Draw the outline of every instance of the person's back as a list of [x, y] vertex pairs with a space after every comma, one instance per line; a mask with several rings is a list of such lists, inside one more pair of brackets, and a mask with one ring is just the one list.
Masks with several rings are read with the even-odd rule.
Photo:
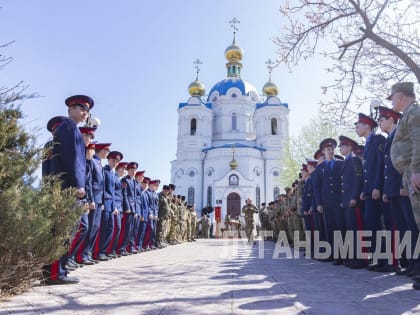
[[66, 188], [71, 187], [80, 188], [85, 186], [85, 174], [86, 170], [85, 151], [85, 146], [82, 135], [79, 130], [76, 123], [69, 118], [65, 118], [59, 127], [58, 126], [55, 132], [53, 142], [52, 155], [50, 167], [50, 174], [59, 176], [62, 181], [62, 188]]

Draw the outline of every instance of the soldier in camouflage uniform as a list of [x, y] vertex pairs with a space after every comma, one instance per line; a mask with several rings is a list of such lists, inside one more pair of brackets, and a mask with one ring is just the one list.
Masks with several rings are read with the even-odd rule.
[[159, 196], [159, 208], [158, 217], [159, 219], [157, 223], [157, 247], [160, 248], [168, 246], [165, 239], [166, 237], [167, 227], [169, 222], [170, 212], [170, 208], [168, 196], [169, 191], [169, 187], [166, 185], [164, 185], [161, 192]]
[[245, 230], [249, 245], [250, 244], [254, 244], [253, 240], [254, 234], [253, 229], [254, 231], [254, 213], [258, 213], [258, 210], [256, 206], [252, 204], [252, 200], [253, 199], [249, 198], [246, 200], [246, 204], [242, 207], [242, 213], [244, 214], [245, 218]]
[[300, 218], [297, 214], [297, 198], [295, 193], [292, 188], [288, 187], [284, 190], [286, 190], [286, 201], [287, 205], [286, 209], [287, 217], [287, 229], [286, 229], [289, 242], [291, 247], [294, 247], [294, 244], [299, 240], [295, 240], [294, 237], [295, 231], [299, 231], [299, 222]]
[[180, 229], [179, 240], [181, 242], [185, 242], [186, 240], [187, 234], [187, 230], [188, 212], [189, 212], [186, 207], [185, 196], [181, 196], [181, 201], [179, 205], [179, 219], [180, 217], [179, 225]]
[[297, 223], [299, 232], [299, 237], [301, 241], [305, 241], [305, 234], [304, 223], [302, 214], [299, 210], [301, 209], [302, 205], [302, 200], [303, 192], [304, 180], [302, 179], [302, 175], [300, 172], [298, 180], [296, 182], [295, 191], [297, 203], [297, 209], [296, 214], [298, 217]]
[[171, 208], [170, 215], [170, 227], [167, 239], [170, 245], [174, 245], [177, 244], [177, 233], [178, 222], [177, 205], [177, 196], [173, 194], [170, 204], [170, 210]]
[[190, 209], [191, 226], [190, 233], [190, 237], [191, 241], [195, 241], [196, 235], [197, 217], [196, 210], [195, 212], [195, 207], [193, 204]]
[[272, 230], [270, 229], [269, 220], [269, 214], [270, 216], [269, 210], [266, 205], [266, 203], [262, 203], [262, 206], [260, 210], [259, 211], [259, 215], [261, 226], [261, 230], [262, 230], [264, 234], [263, 235], [264, 239], [266, 238], [265, 234], [266, 232]]
[[191, 205], [187, 205], [186, 210], [187, 208], [187, 226], [187, 230], [185, 240], [189, 242], [192, 242], [191, 235], [191, 229], [192, 231], [191, 222]]
[[[391, 148], [391, 159], [393, 164], [396, 169], [402, 176], [403, 185], [410, 199], [414, 216], [418, 228], [420, 231], [420, 108], [416, 100], [414, 89], [414, 84], [410, 82], [403, 82], [392, 85], [391, 94], [387, 100], [392, 100], [393, 110], [404, 113], [398, 125]], [[417, 275], [412, 278], [414, 279], [413, 288], [420, 291], [420, 276]], [[420, 269], [419, 257], [413, 257], [416, 261], [416, 269]]]
[[210, 224], [211, 224], [209, 216], [210, 215], [204, 214], [200, 219], [198, 222], [201, 224], [201, 232], [202, 238], [208, 238], [211, 236], [209, 235], [210, 229]]
[[281, 232], [285, 232], [286, 234], [287, 228], [287, 218], [288, 200], [285, 194], [281, 194], [278, 200], [276, 205], [275, 203], [275, 212], [273, 220], [274, 222], [273, 226], [274, 239], [278, 241], [279, 233]]

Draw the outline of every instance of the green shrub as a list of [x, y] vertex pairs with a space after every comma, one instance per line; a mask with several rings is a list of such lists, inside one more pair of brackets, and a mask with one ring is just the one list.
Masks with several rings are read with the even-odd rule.
[[0, 238], [0, 296], [2, 297], [19, 292], [31, 285], [40, 277], [42, 266], [49, 263], [58, 258], [65, 252], [71, 232], [75, 227], [82, 212], [81, 206], [76, 205], [72, 190], [61, 191], [60, 183], [51, 178], [45, 179], [39, 187], [35, 187], [34, 173], [40, 164], [43, 150], [35, 145], [35, 136], [24, 129], [20, 123], [23, 114], [20, 109], [2, 100], [0, 95]]

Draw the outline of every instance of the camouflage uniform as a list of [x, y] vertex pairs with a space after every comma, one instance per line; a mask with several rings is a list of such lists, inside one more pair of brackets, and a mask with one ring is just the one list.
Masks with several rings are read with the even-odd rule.
[[300, 226], [299, 223], [301, 220], [297, 213], [297, 198], [296, 194], [293, 194], [288, 197], [285, 197], [288, 199], [287, 204], [288, 202], [287, 217], [287, 235], [291, 246], [293, 246], [296, 241], [295, 241], [294, 237], [294, 233], [295, 231], [299, 231]]
[[268, 207], [264, 206], [264, 208], [261, 208], [259, 212], [260, 221], [261, 225], [261, 230], [265, 232], [271, 230], [270, 224], [269, 223], [270, 215]]
[[420, 108], [417, 103], [413, 103], [405, 110], [402, 117], [399, 122], [397, 129], [391, 148], [391, 159], [394, 166], [401, 175], [402, 173], [403, 186], [408, 192], [417, 226], [420, 230], [420, 194], [415, 192], [410, 182], [411, 175], [414, 173], [419, 174], [420, 172]]
[[170, 216], [170, 227], [169, 232], [167, 238], [170, 244], [175, 244], [177, 241], [177, 236], [178, 218], [178, 214], [177, 206], [175, 202], [175, 199], [173, 199], [170, 204], [171, 209]]
[[258, 209], [252, 204], [245, 204], [242, 208], [242, 213], [246, 214], [245, 215], [245, 229], [246, 235], [248, 239], [248, 242], [251, 243], [253, 242], [253, 238], [254, 220], [254, 213], [258, 213]]
[[165, 238], [167, 233], [167, 227], [169, 222], [170, 210], [169, 202], [168, 198], [165, 194], [161, 193], [159, 197], [159, 210], [158, 215], [159, 219], [157, 223], [157, 236], [158, 242], [157, 240], [158, 247], [165, 246], [166, 240], [165, 242]]
[[281, 231], [286, 232], [287, 228], [287, 215], [288, 201], [285, 199], [280, 199], [277, 205], [274, 209], [274, 215], [273, 220], [274, 222], [273, 227], [274, 239], [277, 239]]
[[194, 207], [193, 206], [190, 210], [190, 216], [191, 220], [190, 239], [193, 241], [195, 241], [196, 235], [197, 217], [197, 215]]
[[208, 215], [204, 215], [200, 220], [201, 225], [202, 237], [203, 238], [209, 238], [210, 224], [210, 219], [206, 216]]
[[179, 211], [180, 225], [179, 223], [180, 231], [180, 235], [179, 240], [182, 242], [186, 241], [187, 231], [187, 230], [188, 210], [186, 208], [184, 202], [182, 202], [179, 207]]

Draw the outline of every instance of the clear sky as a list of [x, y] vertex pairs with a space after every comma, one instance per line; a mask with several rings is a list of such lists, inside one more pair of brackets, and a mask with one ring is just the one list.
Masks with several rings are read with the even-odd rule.
[[[272, 40], [281, 31], [283, 24], [282, 17], [278, 9], [281, 2], [272, 0], [257, 1], [253, 0], [208, 1], [176, 0], [123, 0], [119, 1], [103, 0], [76, 0], [68, 1], [46, 0], [31, 1], [25, 0], [0, 0], [0, 44], [15, 40], [13, 45], [1, 50], [0, 54], [13, 57], [14, 61], [0, 72], [0, 85], [9, 87], [23, 80], [28, 86], [27, 93], [38, 93], [41, 97], [23, 102], [22, 109], [26, 115], [25, 122], [28, 128], [43, 127], [39, 132], [39, 143], [43, 144], [50, 136], [45, 127], [49, 117], [66, 114], [64, 99], [73, 94], [86, 94], [94, 98], [93, 116], [100, 118], [102, 123], [97, 132], [96, 140], [103, 142], [113, 142], [112, 149], [121, 151], [125, 156], [124, 161], [137, 161], [150, 177], [159, 178], [166, 184], [170, 179], [170, 161], [175, 159], [177, 135], [177, 110], [179, 102], [185, 102], [189, 96], [187, 87], [195, 78], [194, 59], [199, 58], [203, 61], [199, 78], [209, 92], [212, 86], [226, 77], [224, 50], [232, 42], [233, 34], [228, 22], [234, 17], [240, 20], [237, 43], [244, 51], [242, 78], [251, 83], [260, 91], [268, 78], [265, 61], [276, 58], [276, 47]], [[296, 134], [309, 119], [317, 114], [318, 104], [322, 96], [320, 86], [327, 81], [323, 69], [325, 60], [320, 59], [303, 62], [290, 73], [282, 64], [272, 72], [272, 80], [279, 85], [279, 98], [290, 105], [290, 134]]]

